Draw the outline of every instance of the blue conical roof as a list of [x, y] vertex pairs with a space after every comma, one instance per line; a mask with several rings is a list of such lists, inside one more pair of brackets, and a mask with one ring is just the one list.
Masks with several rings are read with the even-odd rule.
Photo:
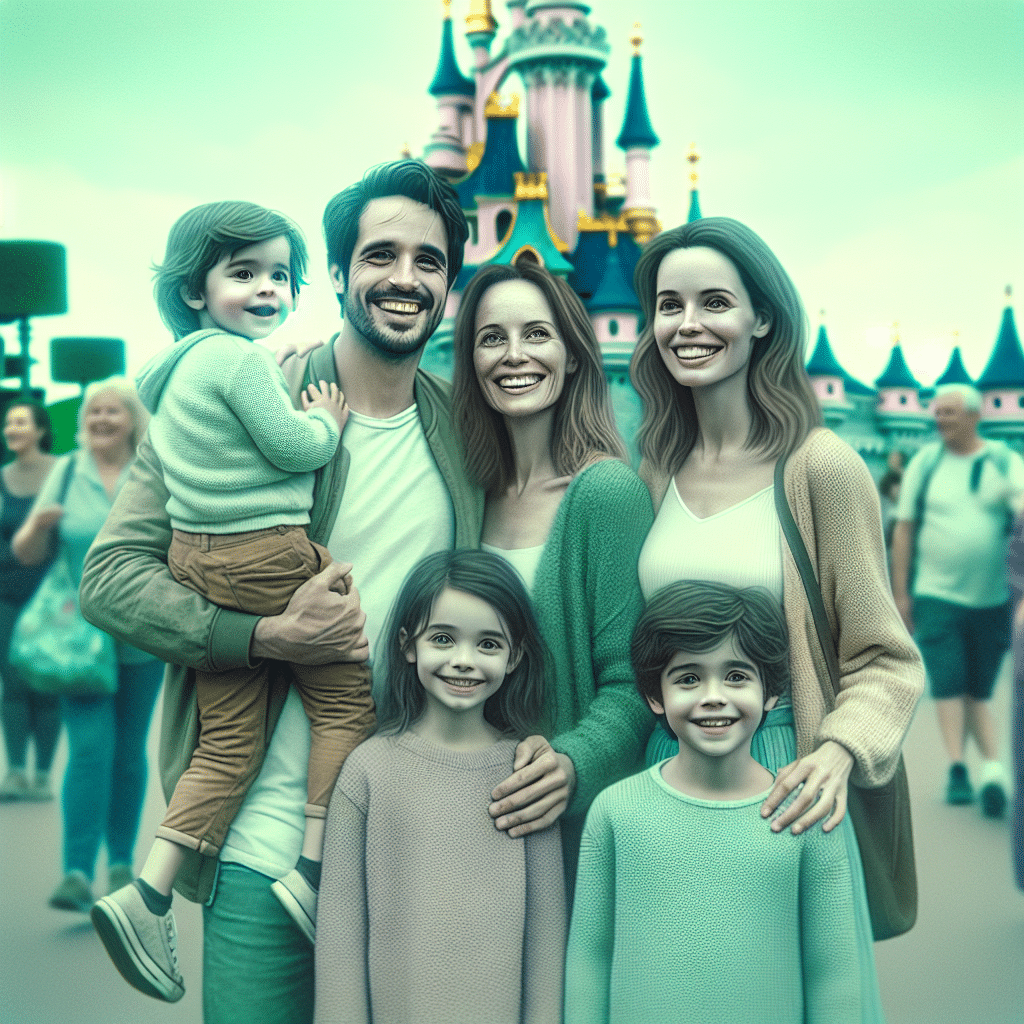
[[687, 221], [689, 223], [702, 219], [702, 215], [699, 202], [698, 190], [695, 188], [691, 190], [690, 204]]
[[550, 231], [543, 200], [537, 199], [518, 199], [517, 212], [509, 235], [493, 255], [483, 262], [507, 265], [511, 263], [519, 251], [525, 247], [533, 248], [540, 255], [543, 265], [550, 273], [565, 276], [572, 272], [573, 267], [558, 249]]
[[475, 83], [461, 73], [455, 58], [452, 22], [449, 16], [443, 22], [441, 48], [434, 77], [428, 89], [431, 96], [454, 95], [474, 96], [476, 91]]
[[935, 387], [950, 384], [965, 384], [973, 386], [974, 382], [967, 372], [962, 360], [960, 349], [958, 345], [953, 350], [948, 364], [945, 370], [935, 382]]
[[585, 307], [592, 312], [611, 310], [640, 310], [640, 304], [635, 293], [625, 277], [616, 247], [608, 246], [603, 274], [593, 296], [584, 302]]
[[591, 91], [591, 98], [593, 102], [599, 102], [605, 100], [611, 95], [611, 91], [602, 77], [599, 73], [595, 78]]
[[998, 388], [1024, 388], [1024, 358], [1012, 308], [1008, 305], [1004, 310], [1000, 330], [991, 356], [976, 385], [979, 390], [990, 390]]
[[817, 336], [816, 343], [806, 367], [809, 376], [833, 376], [845, 378], [846, 374], [836, 358], [830, 344], [825, 326], [821, 325]]
[[626, 150], [636, 147], [654, 148], [660, 141], [651, 124], [646, 102], [641, 67], [641, 56], [635, 53], [632, 58], [632, 65], [623, 126], [616, 143], [619, 148]]
[[517, 118], [505, 116], [493, 116], [486, 119], [486, 144], [480, 163], [472, 172], [455, 185], [463, 209], [474, 209], [476, 196], [513, 196], [515, 191], [514, 172], [525, 170], [519, 153], [516, 132]]
[[864, 384], [844, 371], [843, 375], [844, 387], [847, 396], [872, 396], [876, 394], [875, 390]]
[[876, 388], [908, 388], [919, 390], [921, 386], [913, 376], [908, 367], [899, 344], [895, 344], [889, 362], [882, 374], [875, 382]]

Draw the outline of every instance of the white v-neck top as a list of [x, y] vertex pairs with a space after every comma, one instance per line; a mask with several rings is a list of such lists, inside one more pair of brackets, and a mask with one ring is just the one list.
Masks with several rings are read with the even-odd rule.
[[482, 550], [501, 556], [517, 571], [522, 579], [528, 593], [532, 592], [538, 566], [546, 545], [542, 544], [537, 546], [517, 549], [506, 549], [482, 542], [480, 546]]
[[646, 600], [663, 587], [678, 580], [691, 579], [716, 581], [739, 587], [763, 586], [781, 601], [783, 588], [781, 530], [774, 504], [773, 486], [769, 486], [727, 509], [702, 519], [694, 515], [683, 502], [673, 478], [640, 554], [638, 568], [640, 586]]

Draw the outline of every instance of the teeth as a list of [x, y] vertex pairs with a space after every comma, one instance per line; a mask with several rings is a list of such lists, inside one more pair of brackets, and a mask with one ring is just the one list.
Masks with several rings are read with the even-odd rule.
[[718, 349], [707, 346], [697, 346], [681, 346], [673, 350], [675, 354], [678, 358], [687, 359], [703, 358], [712, 354]]
[[499, 382], [500, 386], [507, 388], [522, 387], [528, 386], [538, 382], [543, 378], [539, 375], [533, 374], [513, 377], [510, 376], [502, 378]]
[[710, 728], [727, 727], [733, 723], [733, 719], [698, 719], [693, 722], [699, 726]]
[[394, 300], [388, 299], [377, 302], [379, 307], [385, 310], [402, 314], [414, 314], [418, 312], [420, 307], [416, 302]]

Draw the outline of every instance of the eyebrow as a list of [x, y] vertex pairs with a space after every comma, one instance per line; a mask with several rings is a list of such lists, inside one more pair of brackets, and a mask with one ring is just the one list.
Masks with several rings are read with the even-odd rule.
[[[702, 669], [706, 667], [704, 663], [694, 662], [684, 664], [675, 666], [668, 670], [668, 675], [671, 676], [677, 673], [687, 671], [692, 671], [696, 669]], [[725, 669], [743, 669], [754, 672], [758, 672], [757, 667], [750, 662], [741, 660], [733, 660], [725, 663]]]
[[[360, 249], [358, 255], [361, 256], [372, 250], [384, 247], [389, 248], [398, 248], [400, 243], [392, 239], [380, 239], [376, 240], [370, 239]], [[443, 267], [447, 268], [447, 254], [433, 245], [426, 243], [422, 243], [417, 246], [418, 251], [429, 255], [436, 259]]]
[[[536, 326], [545, 326], [555, 330], [555, 326], [552, 322], [541, 319], [532, 321], [528, 321], [523, 324], [523, 330]], [[483, 325], [483, 326], [477, 329], [476, 334], [480, 334], [484, 331], [494, 329], [505, 331], [504, 325], [497, 323]]]
[[[721, 292], [729, 295], [734, 298], [737, 296], [731, 290], [724, 286], [718, 286], [710, 288], [704, 289], [697, 294], [704, 295]], [[677, 295], [680, 293], [675, 289], [665, 289], [657, 293], [658, 297], [665, 295]]]
[[[235, 267], [246, 267], [255, 265], [261, 261], [250, 258], [242, 258], [240, 259], [230, 259], [226, 265], [228, 268]], [[272, 265], [278, 269], [290, 270], [289, 264], [278, 261]]]

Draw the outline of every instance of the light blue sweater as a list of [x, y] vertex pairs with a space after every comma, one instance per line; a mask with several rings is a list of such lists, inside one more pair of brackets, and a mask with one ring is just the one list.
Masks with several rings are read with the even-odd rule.
[[270, 351], [246, 339], [219, 331], [197, 331], [161, 351], [147, 363], [136, 379], [141, 400], [154, 416], [149, 429], [150, 439], [162, 465], [169, 498], [166, 507], [173, 528], [192, 533], [239, 533], [281, 525], [308, 524], [313, 490], [313, 471], [326, 464], [336, 453], [340, 435], [333, 417], [324, 410], [298, 411], [293, 406], [283, 374]]

